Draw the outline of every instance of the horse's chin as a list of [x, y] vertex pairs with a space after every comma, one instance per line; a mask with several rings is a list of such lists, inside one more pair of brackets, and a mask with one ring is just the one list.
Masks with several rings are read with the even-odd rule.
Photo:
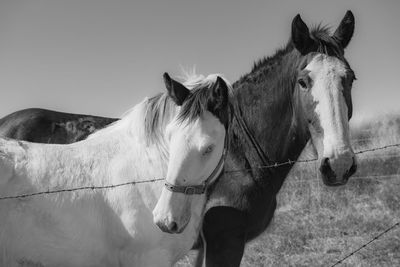
[[181, 234], [186, 228], [189, 223], [190, 219], [179, 228], [175, 230], [171, 230], [166, 227], [165, 225], [161, 224], [157, 224], [157, 225], [160, 229], [161, 230], [164, 232], [171, 234]]
[[324, 184], [327, 186], [332, 187], [336, 187], [346, 185], [348, 181], [348, 178], [343, 179], [341, 180], [337, 180], [336, 177], [328, 177], [324, 175], [322, 175], [322, 179]]

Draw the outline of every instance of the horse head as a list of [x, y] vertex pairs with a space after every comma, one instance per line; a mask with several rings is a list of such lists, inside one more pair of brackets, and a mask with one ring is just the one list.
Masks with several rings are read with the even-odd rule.
[[317, 151], [320, 162], [320, 170], [324, 183], [329, 186], [342, 185], [346, 184], [350, 176], [354, 174], [357, 168], [354, 152], [350, 144], [349, 131], [349, 121], [352, 115], [352, 109], [351, 88], [356, 76], [344, 56], [344, 50], [351, 40], [354, 30], [354, 17], [351, 11], [348, 11], [333, 35], [328, 35], [326, 29], [310, 31], [299, 15], [295, 17], [292, 23], [292, 41], [295, 47], [301, 54], [299, 67], [297, 71], [296, 89], [305, 122], [311, 135], [311, 140]]
[[[177, 114], [166, 127], [165, 134], [169, 149], [169, 158], [166, 182], [156, 206], [153, 211], [153, 219], [162, 231], [170, 233], [179, 233], [183, 231], [191, 218], [194, 205], [204, 206], [206, 189], [210, 184], [214, 182], [222, 171], [223, 167], [226, 131], [229, 116], [228, 111], [228, 85], [223, 79], [216, 75], [207, 77], [206, 82], [198, 81], [191, 91], [184, 85], [170, 78], [168, 74], [164, 74], [164, 80], [169, 96], [177, 105], [179, 110]], [[196, 219], [200, 220], [200, 213]]]

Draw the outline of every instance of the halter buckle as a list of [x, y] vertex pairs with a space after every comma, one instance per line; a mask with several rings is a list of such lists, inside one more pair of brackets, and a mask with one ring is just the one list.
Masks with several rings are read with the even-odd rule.
[[196, 193], [196, 188], [194, 187], [189, 186], [185, 188], [184, 193], [184, 194], [188, 195], [192, 195]]

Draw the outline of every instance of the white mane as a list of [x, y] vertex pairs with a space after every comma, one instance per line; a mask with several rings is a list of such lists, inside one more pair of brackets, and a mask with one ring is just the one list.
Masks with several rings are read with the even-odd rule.
[[213, 74], [209, 74], [206, 78], [205, 76], [201, 74], [197, 74], [195, 68], [192, 68], [192, 70], [188, 70], [182, 69], [182, 73], [180, 76], [181, 80], [182, 78], [182, 83], [189, 89], [193, 89], [202, 86], [212, 87], [215, 83], [218, 77], [222, 78], [228, 87], [231, 94], [232, 90], [233, 91], [231, 83], [221, 74], [217, 73]]
[[[142, 113], [142, 118], [145, 118], [148, 108], [151, 102], [151, 98], [146, 97], [143, 101], [139, 103], [127, 111], [122, 115], [121, 120], [117, 121], [98, 131], [88, 136], [87, 140], [101, 135], [126, 127], [126, 131], [131, 127], [137, 128], [138, 124], [144, 126], [145, 121], [140, 119], [140, 117], [134, 115], [138, 113], [136, 112]], [[222, 78], [225, 82], [228, 87], [231, 96], [233, 91], [231, 83], [222, 75], [217, 73], [206, 76], [202, 74], [197, 74], [194, 67], [193, 69], [189, 71], [182, 69], [182, 74], [179, 76], [183, 83], [188, 89], [192, 90], [196, 88], [203, 87], [211, 87], [215, 84], [218, 77]]]

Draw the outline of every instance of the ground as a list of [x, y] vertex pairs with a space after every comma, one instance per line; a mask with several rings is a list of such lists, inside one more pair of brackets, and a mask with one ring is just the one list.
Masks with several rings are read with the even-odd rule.
[[[347, 185], [339, 187], [326, 187], [317, 176], [318, 166], [314, 163], [304, 163], [295, 165], [287, 179], [278, 196], [278, 206], [271, 224], [261, 236], [247, 244], [241, 266], [331, 266], [400, 221], [400, 147], [396, 147], [377, 151], [358, 154], [358, 171], [349, 181]], [[400, 266], [400, 225], [397, 226], [342, 262], [336, 266]], [[400, 143], [400, 116], [391, 115], [362, 123], [352, 130], [353, 147], [355, 151], [371, 148]], [[189, 266], [193, 258], [192, 253], [179, 262], [176, 266]], [[309, 146], [300, 157], [304, 159], [315, 157]]]

